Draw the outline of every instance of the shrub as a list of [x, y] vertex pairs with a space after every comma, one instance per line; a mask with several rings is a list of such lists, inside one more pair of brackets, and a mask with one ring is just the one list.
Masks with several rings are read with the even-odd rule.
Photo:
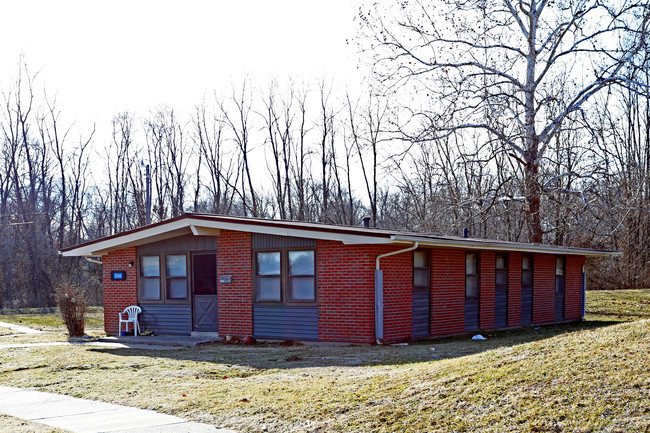
[[87, 305], [87, 295], [85, 289], [71, 283], [61, 283], [55, 289], [55, 300], [67, 328], [70, 337], [79, 336], [84, 335], [85, 316]]

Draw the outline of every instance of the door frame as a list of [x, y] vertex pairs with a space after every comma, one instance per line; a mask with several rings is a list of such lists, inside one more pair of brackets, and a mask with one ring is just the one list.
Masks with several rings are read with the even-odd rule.
[[[191, 285], [190, 287], [191, 299], [190, 306], [191, 304], [192, 330], [194, 332], [213, 332], [218, 333], [218, 294], [219, 290], [218, 271], [218, 256], [216, 250], [207, 250], [205, 251], [194, 251], [190, 252]], [[203, 255], [214, 255], [215, 259], [214, 263], [215, 267], [215, 295], [195, 295], [195, 282], [194, 261], [196, 256], [201, 256]], [[196, 330], [195, 309], [195, 302], [196, 298], [201, 296], [215, 296], [215, 306], [217, 310], [216, 321], [214, 330]]]

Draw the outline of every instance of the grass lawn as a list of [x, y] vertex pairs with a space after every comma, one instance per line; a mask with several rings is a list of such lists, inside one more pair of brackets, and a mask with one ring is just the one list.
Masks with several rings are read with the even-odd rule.
[[[147, 408], [242, 431], [487, 431], [499, 432], [520, 431], [621, 431], [650, 431], [650, 321], [641, 319], [650, 315], [650, 291], [588, 292], [588, 322], [493, 332], [486, 341], [473, 341], [466, 337], [435, 340], [404, 346], [330, 346], [261, 344], [253, 347], [219, 344], [184, 350], [152, 351], [79, 347], [35, 347], [0, 351], [0, 383]], [[52, 338], [66, 338], [59, 329]]]
[[[65, 330], [65, 326], [58, 312], [58, 308], [34, 308], [30, 309], [23, 309], [6, 311], [0, 309], [0, 322], [7, 322], [29, 327], [40, 330], [47, 331], [54, 331]], [[89, 307], [86, 317], [86, 329], [97, 332], [103, 330], [103, 307]]]
[[2, 327], [0, 327], [0, 337], [12, 335], [16, 333], [16, 331], [14, 331], [8, 328]]

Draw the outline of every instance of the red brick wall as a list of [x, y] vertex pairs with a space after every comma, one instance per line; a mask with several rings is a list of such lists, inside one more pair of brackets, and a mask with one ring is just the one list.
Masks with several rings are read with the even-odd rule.
[[454, 249], [432, 249], [431, 254], [431, 336], [438, 336], [455, 334], [464, 332], [465, 317], [464, 313], [465, 291], [465, 251]]
[[519, 326], [521, 323], [521, 288], [522, 278], [521, 274], [522, 260], [521, 253], [511, 252], [508, 256], [508, 326]]
[[[345, 245], [339, 242], [320, 240], [318, 244], [318, 264], [319, 341], [344, 341], [364, 343], [373, 343], [375, 338], [374, 283], [375, 258], [380, 254], [401, 249], [405, 247]], [[381, 268], [384, 272], [384, 342], [390, 342], [408, 339], [411, 335], [412, 323], [412, 252], [408, 252], [381, 259]]]
[[226, 284], [218, 284], [218, 309], [219, 335], [231, 335], [240, 337], [253, 334], [252, 264], [251, 233], [222, 230], [218, 242], [217, 260], [218, 278], [219, 282], [222, 275], [232, 275], [232, 283]]
[[479, 267], [480, 265], [480, 284], [479, 282], [480, 306], [479, 317], [481, 329], [493, 329], [495, 325], [495, 265], [495, 252], [491, 251], [482, 251], [480, 254]]
[[[384, 342], [395, 342], [409, 340], [412, 334], [412, 306], [413, 280], [413, 252], [409, 251], [384, 258], [380, 261], [383, 272], [384, 288]], [[385, 247], [373, 252], [375, 257], [379, 254], [405, 248], [402, 246], [398, 248], [392, 247]]]
[[[137, 305], [137, 268], [136, 247], [130, 247], [125, 249], [114, 251], [103, 257], [102, 263], [103, 296], [104, 312], [105, 330], [107, 334], [117, 334], [118, 330], [118, 314], [122, 312], [125, 308], [131, 305]], [[111, 280], [111, 271], [126, 271], [126, 280], [116, 281]], [[134, 264], [131, 268], [127, 265], [133, 260]]]
[[566, 256], [565, 289], [565, 320], [577, 320], [581, 318], [581, 277], [582, 267], [584, 264], [584, 256]]
[[374, 341], [374, 259], [370, 254], [367, 247], [361, 246], [346, 246], [339, 242], [318, 240], [317, 273], [319, 316], [319, 341], [344, 341], [370, 343]]
[[533, 324], [554, 322], [555, 278], [555, 255], [549, 254], [534, 254], [533, 301]]
[[[391, 246], [346, 245], [333, 241], [319, 241], [317, 255], [319, 319], [319, 341], [374, 342], [374, 268], [377, 255], [403, 248]], [[232, 284], [219, 284], [219, 332], [223, 335], [245, 336], [253, 333], [253, 312], [251, 234], [224, 230], [218, 240], [218, 277], [232, 275]], [[465, 270], [465, 251], [460, 249], [431, 249], [430, 253], [431, 287], [431, 336], [451, 335], [464, 332]], [[384, 342], [400, 341], [410, 337], [412, 330], [412, 251], [381, 259], [381, 267], [384, 272]], [[105, 327], [107, 333], [116, 333], [118, 328], [118, 313], [128, 306], [137, 304], [137, 262], [135, 246], [113, 252], [103, 258], [103, 272]], [[547, 323], [554, 321], [555, 265], [555, 254], [534, 254], [534, 323]], [[482, 252], [480, 261], [481, 327], [487, 329], [494, 327], [494, 294], [495, 274], [494, 252]], [[580, 279], [584, 256], [567, 256], [565, 316], [569, 320], [580, 319]], [[521, 277], [521, 254], [509, 253], [509, 326], [520, 325]], [[110, 272], [119, 270], [128, 272], [125, 281], [111, 281]], [[127, 265], [132, 261], [136, 264], [132, 268]]]

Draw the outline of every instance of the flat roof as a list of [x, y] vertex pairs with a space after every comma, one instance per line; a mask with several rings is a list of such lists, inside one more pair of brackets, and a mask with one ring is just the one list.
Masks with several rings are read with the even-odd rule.
[[607, 251], [551, 245], [505, 241], [395, 230], [335, 225], [320, 223], [205, 214], [187, 213], [181, 216], [61, 249], [60, 253], [64, 256], [103, 256], [114, 250], [140, 245], [188, 234], [201, 235], [219, 235], [220, 230], [231, 230], [275, 235], [339, 241], [345, 244], [412, 244], [417, 241], [420, 246], [487, 250], [518, 251], [522, 252], [579, 255], [594, 257], [618, 256], [621, 252]]

